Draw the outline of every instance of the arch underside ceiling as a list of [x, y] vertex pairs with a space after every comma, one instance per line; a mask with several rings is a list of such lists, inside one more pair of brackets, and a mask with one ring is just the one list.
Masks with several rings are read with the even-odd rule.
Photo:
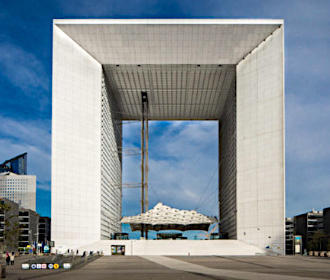
[[232, 90], [235, 85], [235, 65], [229, 65], [136, 65], [103, 65], [105, 76], [107, 80], [117, 104], [118, 112], [117, 112], [121, 119], [130, 120], [141, 119], [141, 91], [147, 91], [149, 102], [149, 119], [154, 120], [216, 120], [220, 118], [228, 95]]

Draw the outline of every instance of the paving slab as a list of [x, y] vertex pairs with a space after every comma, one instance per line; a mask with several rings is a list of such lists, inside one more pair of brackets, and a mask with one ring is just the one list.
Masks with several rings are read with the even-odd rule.
[[264, 274], [279, 275], [275, 277], [284, 277], [295, 276], [304, 279], [309, 278], [326, 279], [330, 279], [330, 258], [321, 258], [298, 256], [270, 256], [236, 257], [210, 256], [200, 257], [196, 256], [184, 257], [179, 256], [170, 258], [213, 269], [219, 269], [236, 271], [240, 271], [244, 273], [262, 273]]
[[[197, 273], [192, 273], [170, 269], [166, 267], [139, 257], [125, 256], [105, 256], [94, 261], [81, 268], [54, 274], [41, 275], [43, 274], [41, 273], [34, 279], [61, 280], [102, 280], [106, 279], [117, 280], [144, 280], [148, 279], [159, 280], [177, 279], [184, 280], [208, 280], [212, 279], [217, 280], [229, 280], [228, 278], [212, 277], [205, 275], [201, 275]], [[17, 280], [32, 279], [27, 277], [29, 276], [23, 270], [19, 278], [9, 278]]]

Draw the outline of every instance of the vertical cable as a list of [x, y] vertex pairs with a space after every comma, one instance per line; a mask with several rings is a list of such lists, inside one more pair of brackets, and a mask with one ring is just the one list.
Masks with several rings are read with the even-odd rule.
[[[148, 211], [149, 202], [148, 197], [148, 180], [149, 168], [148, 164], [149, 152], [149, 133], [148, 114], [148, 101], [147, 99], [146, 114], [146, 134], [145, 138], [146, 142], [145, 161], [145, 211]], [[146, 228], [146, 232], [145, 234], [147, 240], [148, 238], [148, 231]]]
[[[142, 215], [145, 211], [144, 206], [144, 165], [144, 105], [143, 98], [141, 98], [142, 104], [142, 111], [141, 130], [141, 213]], [[141, 226], [141, 237], [144, 237], [144, 228], [142, 223]]]

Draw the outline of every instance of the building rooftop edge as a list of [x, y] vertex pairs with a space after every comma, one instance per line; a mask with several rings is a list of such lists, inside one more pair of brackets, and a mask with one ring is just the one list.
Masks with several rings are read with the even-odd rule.
[[23, 176], [27, 177], [31, 176], [30, 177], [34, 176], [32, 177], [36, 177], [36, 175], [30, 174], [19, 174], [8, 171], [4, 171], [6, 172], [2, 172], [1, 171], [0, 176], [10, 176], [23, 177]]
[[57, 25], [58, 24], [249, 24], [272, 25], [284, 25], [284, 19], [222, 19], [218, 18], [202, 19], [195, 19], [191, 18], [187, 19], [176, 19], [53, 19], [53, 24]]

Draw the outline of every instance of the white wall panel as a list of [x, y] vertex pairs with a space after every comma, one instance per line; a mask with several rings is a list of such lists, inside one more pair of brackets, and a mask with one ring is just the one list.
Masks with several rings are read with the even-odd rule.
[[106, 255], [111, 255], [111, 245], [125, 245], [125, 255], [132, 256], [153, 256], [160, 255], [177, 256], [181, 255], [190, 256], [219, 256], [250, 255], [263, 254], [266, 252], [256, 246], [250, 245], [237, 240], [102, 240], [92, 244], [88, 244], [79, 248], [79, 252], [88, 251], [95, 251], [93, 252], [102, 251]]
[[118, 115], [119, 115], [114, 96], [102, 75], [102, 97], [101, 130], [101, 199], [101, 239], [110, 239], [110, 233], [121, 232], [121, 226], [120, 221], [121, 217], [122, 195], [122, 184], [121, 180], [122, 168], [122, 122]]
[[237, 182], [236, 177], [237, 168], [236, 147], [236, 137], [237, 133], [236, 124], [236, 83], [234, 79], [232, 83], [230, 95], [228, 95], [223, 112], [219, 121], [219, 206], [220, 228], [221, 233], [231, 239], [236, 239], [237, 237], [236, 227], [237, 223], [237, 203], [236, 186]]
[[275, 252], [284, 253], [285, 201], [285, 173], [284, 138], [284, 88], [283, 59], [284, 55], [283, 44], [283, 28], [280, 27], [237, 65], [237, 239], [262, 247], [270, 246]]
[[66, 246], [70, 248], [88, 243], [92, 240], [100, 240], [100, 174], [101, 102], [101, 82], [102, 66], [97, 62], [78, 45], [58, 28], [54, 24], [53, 37], [53, 92], [52, 145], [52, 240], [56, 241], [56, 246]]

